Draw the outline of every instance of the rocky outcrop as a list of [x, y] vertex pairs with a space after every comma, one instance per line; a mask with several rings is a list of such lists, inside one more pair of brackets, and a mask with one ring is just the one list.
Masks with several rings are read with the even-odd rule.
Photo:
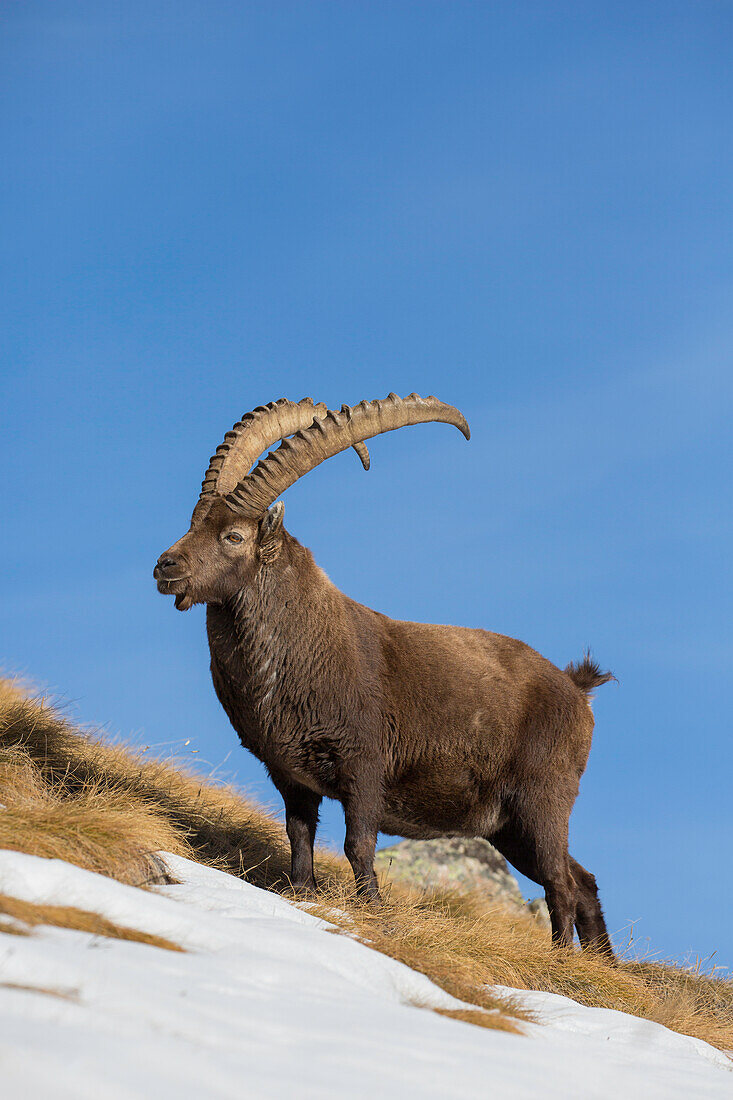
[[549, 927], [549, 916], [544, 898], [538, 898], [527, 903], [503, 856], [488, 841], [478, 838], [459, 838], [426, 840], [406, 840], [377, 852], [375, 862], [377, 872], [387, 880], [427, 890], [452, 890], [462, 894], [475, 891], [516, 911], [528, 913], [544, 926]]

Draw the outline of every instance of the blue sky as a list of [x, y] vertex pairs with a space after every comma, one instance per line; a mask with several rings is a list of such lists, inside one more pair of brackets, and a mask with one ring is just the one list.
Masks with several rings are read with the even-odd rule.
[[[481, 626], [519, 637], [562, 665], [588, 646], [620, 679], [597, 693], [595, 743], [571, 825], [571, 851], [598, 876], [610, 928], [665, 957], [709, 956], [733, 966], [731, 765], [730, 504], [732, 156], [731, 127], [733, 9], [726, 4], [407, 3], [28, 2], [2, 9], [1, 201], [4, 214], [0, 457], [5, 476], [0, 572], [1, 661], [68, 703], [76, 718], [234, 780], [274, 806], [278, 800], [259, 765], [241, 749], [210, 687], [202, 608], [181, 616], [153, 587], [153, 561], [186, 527], [208, 456], [241, 413], [268, 399], [309, 395], [333, 405], [417, 389], [459, 405], [473, 427], [470, 445], [451, 429], [429, 425], [375, 439], [368, 476], [350, 452], [333, 459], [286, 493], [286, 524], [346, 593], [395, 617]], [[341, 843], [342, 810], [331, 803], [323, 814], [322, 837]]]

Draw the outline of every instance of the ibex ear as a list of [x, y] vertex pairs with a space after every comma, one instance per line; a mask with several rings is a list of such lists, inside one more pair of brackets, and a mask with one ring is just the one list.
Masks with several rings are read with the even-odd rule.
[[265, 514], [260, 521], [258, 532], [258, 543], [263, 555], [275, 556], [271, 552], [276, 549], [279, 535], [282, 529], [284, 510], [283, 502], [277, 502]]

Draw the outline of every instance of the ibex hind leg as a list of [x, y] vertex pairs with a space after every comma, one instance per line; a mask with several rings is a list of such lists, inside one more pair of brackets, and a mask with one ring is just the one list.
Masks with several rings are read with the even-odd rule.
[[573, 928], [576, 912], [576, 883], [571, 873], [567, 844], [567, 824], [555, 832], [550, 829], [544, 830], [536, 823], [543, 818], [535, 809], [530, 821], [515, 821], [507, 824], [495, 834], [487, 838], [518, 871], [544, 888], [551, 920], [553, 945], [569, 947], [573, 944]]
[[582, 947], [594, 950], [615, 961], [615, 956], [610, 940], [598, 895], [595, 877], [570, 856], [570, 869], [577, 888], [577, 899], [575, 924]]

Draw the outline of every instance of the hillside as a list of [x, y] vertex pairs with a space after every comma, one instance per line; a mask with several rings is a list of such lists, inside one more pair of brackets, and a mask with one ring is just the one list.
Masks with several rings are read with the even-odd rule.
[[593, 955], [551, 951], [547, 932], [526, 916], [487, 904], [480, 895], [416, 895], [386, 882], [387, 901], [379, 913], [364, 907], [352, 895], [349, 869], [339, 857], [321, 850], [317, 863], [325, 893], [320, 905], [305, 905], [287, 897], [287, 848], [281, 825], [236, 792], [81, 732], [54, 711], [6, 681], [0, 683], [0, 999], [5, 1096], [235, 1096], [243, 1089], [256, 1096], [365, 1094], [432, 1096], [483, 1094], [490, 1082], [497, 1096], [567, 1095], [572, 1082], [586, 1096], [610, 1097], [644, 1088], [645, 1097], [733, 1095], [730, 1061], [719, 1051], [733, 1049], [733, 988], [729, 980], [659, 963], [627, 962], [613, 968]]
[[374, 1096], [435, 1098], [487, 1095], [534, 1100], [541, 1086], [544, 1097], [614, 1097], [644, 1093], [647, 1100], [731, 1096], [733, 1078], [724, 1055], [703, 1043], [617, 1012], [584, 1008], [557, 995], [527, 994], [520, 998], [540, 1022], [523, 1025], [524, 1036], [488, 1031], [426, 1011], [425, 1007], [449, 1011], [464, 1007], [420, 974], [346, 936], [330, 935], [331, 926], [275, 895], [214, 870], [171, 855], [168, 862], [180, 883], [145, 892], [64, 863], [5, 851], [0, 854], [1, 888], [31, 903], [84, 905], [115, 923], [140, 928], [183, 948], [183, 952], [49, 927], [29, 937], [7, 936], [0, 990], [0, 1047], [5, 1097], [192, 1097], [313, 1097]]

